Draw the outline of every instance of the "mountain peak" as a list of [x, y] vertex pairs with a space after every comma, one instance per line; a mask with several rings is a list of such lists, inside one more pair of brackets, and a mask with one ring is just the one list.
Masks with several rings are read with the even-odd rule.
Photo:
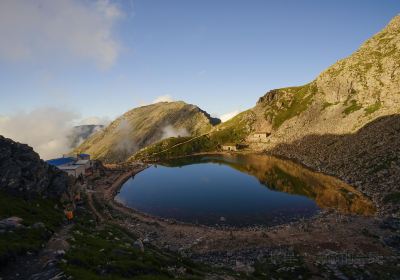
[[172, 102], [160, 102], [132, 109], [115, 120], [103, 130], [89, 138], [78, 147], [75, 151], [89, 153], [94, 158], [106, 160], [110, 162], [123, 161], [130, 157], [133, 153], [142, 148], [160, 140], [171, 137], [193, 136], [200, 135], [211, 130], [212, 127], [220, 122], [220, 120], [212, 118], [208, 113], [202, 110], [197, 106], [180, 101], [174, 101]]
[[388, 30], [400, 31], [400, 14], [397, 15], [393, 18], [392, 19], [386, 27], [385, 29]]

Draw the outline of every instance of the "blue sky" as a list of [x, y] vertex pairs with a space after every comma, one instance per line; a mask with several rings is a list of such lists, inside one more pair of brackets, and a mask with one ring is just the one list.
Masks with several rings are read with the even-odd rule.
[[54, 107], [79, 113], [79, 119], [93, 116], [113, 118], [132, 108], [149, 103], [161, 96], [167, 95], [176, 100], [182, 100], [197, 105], [212, 114], [217, 115], [252, 107], [260, 96], [270, 89], [303, 84], [312, 80], [324, 69], [338, 60], [351, 54], [364, 41], [384, 27], [400, 10], [400, 1], [390, 0], [353, 0], [319, 1], [315, 0], [237, 1], [184, 1], [147, 0], [119, 1], [52, 1], [48, 0], [30, 1], [17, 0], [13, 1], [4, 0], [0, 5], [0, 99], [0, 115], [6, 116], [21, 111], [27, 111], [43, 107]]

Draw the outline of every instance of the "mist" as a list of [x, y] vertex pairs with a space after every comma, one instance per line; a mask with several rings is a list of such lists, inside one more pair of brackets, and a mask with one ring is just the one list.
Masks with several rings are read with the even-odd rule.
[[83, 143], [89, 137], [97, 132], [101, 131], [104, 127], [104, 125], [96, 124], [92, 124], [88, 125], [84, 125], [74, 126], [70, 132], [68, 136], [69, 140], [69, 149], [73, 149], [77, 147]]
[[183, 137], [190, 136], [190, 133], [184, 128], [175, 128], [171, 125], [168, 125], [162, 128], [162, 133], [161, 140], [164, 139], [172, 137]]
[[[76, 112], [53, 108], [38, 108], [31, 111], [25, 112], [17, 112], [8, 116], [0, 116], [0, 135], [18, 142], [30, 145], [39, 155], [42, 159], [46, 160], [59, 157], [70, 152], [74, 148], [83, 142], [88, 137], [103, 128], [99, 123], [107, 119], [92, 117], [84, 120], [80, 120], [81, 115]], [[94, 125], [89, 122], [96, 122], [96, 118], [98, 120]], [[78, 123], [83, 124], [80, 126], [74, 126]]]
[[0, 118], [0, 134], [15, 141], [30, 145], [40, 156], [41, 158], [46, 160], [51, 158], [58, 157], [65, 153], [69, 152], [69, 142], [68, 135], [72, 132], [73, 122], [80, 116], [76, 112], [66, 111], [54, 108], [41, 108], [26, 112], [19, 112], [9, 116]]
[[131, 135], [130, 137], [131, 125], [128, 120], [124, 119], [122, 119], [119, 124], [116, 130], [119, 136], [119, 140], [115, 147], [114, 146], [114, 150], [119, 152], [122, 153], [130, 155], [131, 154], [135, 151], [138, 150], [138, 145], [133, 141]]

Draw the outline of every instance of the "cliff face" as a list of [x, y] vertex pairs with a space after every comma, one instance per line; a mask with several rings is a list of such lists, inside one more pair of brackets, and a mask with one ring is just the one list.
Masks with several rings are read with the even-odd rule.
[[94, 158], [101, 159], [107, 162], [115, 162], [124, 161], [138, 150], [159, 140], [171, 137], [186, 136], [195, 136], [207, 132], [216, 124], [220, 122], [218, 119], [211, 118], [208, 114], [196, 106], [180, 102], [163, 102], [159, 103], [140, 107], [127, 112], [113, 122], [103, 130], [93, 135], [78, 147], [74, 152], [84, 152], [89, 154]]
[[54, 198], [58, 198], [67, 191], [70, 180], [66, 173], [46, 164], [32, 148], [27, 145], [18, 143], [4, 137], [0, 135], [0, 190], [11, 194], [26, 197], [44, 196]]

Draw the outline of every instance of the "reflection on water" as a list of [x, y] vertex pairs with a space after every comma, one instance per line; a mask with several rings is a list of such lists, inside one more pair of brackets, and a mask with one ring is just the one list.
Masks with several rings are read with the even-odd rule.
[[140, 173], [125, 183], [116, 199], [128, 206], [153, 215], [192, 223], [211, 224], [218, 223], [239, 226], [246, 226], [258, 224], [271, 225], [277, 224], [311, 216], [320, 208], [331, 208], [344, 213], [353, 213], [367, 215], [373, 214], [375, 210], [371, 201], [350, 186], [335, 178], [311, 171], [295, 163], [263, 155], [216, 155], [214, 156], [199, 156], [170, 161], [150, 168]]
[[228, 165], [240, 171], [256, 177], [260, 182], [268, 188], [292, 194], [304, 195], [314, 200], [320, 208], [326, 208], [333, 209], [346, 214], [373, 215], [376, 211], [372, 201], [354, 188], [339, 179], [313, 171], [291, 161], [279, 159], [271, 156], [251, 154], [231, 154], [233, 155], [213, 156], [208, 156], [179, 159], [172, 162], [164, 163], [170, 166], [175, 166], [191, 164], [201, 162], [214, 162]]

